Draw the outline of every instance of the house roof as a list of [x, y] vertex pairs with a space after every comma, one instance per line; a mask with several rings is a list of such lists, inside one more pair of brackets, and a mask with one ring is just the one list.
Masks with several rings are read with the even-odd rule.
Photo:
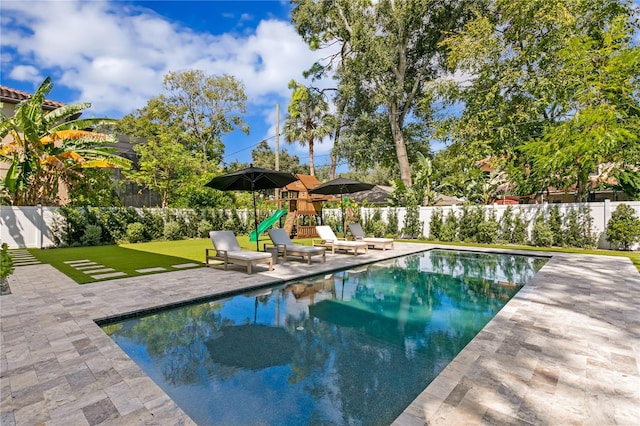
[[[0, 85], [0, 101], [8, 103], [17, 104], [22, 101], [30, 98], [32, 94], [26, 92]], [[44, 99], [43, 106], [45, 109], [52, 110], [59, 108], [66, 104], [62, 103], [48, 99]]]
[[309, 190], [314, 188], [319, 185], [320, 185], [320, 181], [314, 176], [301, 174], [295, 174], [298, 180], [286, 186], [286, 190], [292, 190], [296, 191], [305, 190]]
[[349, 195], [349, 199], [350, 198], [354, 199], [357, 203], [362, 203], [365, 199], [371, 204], [380, 205], [384, 205], [388, 204], [387, 197], [388, 199], [393, 189], [393, 188], [389, 186], [375, 185], [372, 189], [355, 193]]

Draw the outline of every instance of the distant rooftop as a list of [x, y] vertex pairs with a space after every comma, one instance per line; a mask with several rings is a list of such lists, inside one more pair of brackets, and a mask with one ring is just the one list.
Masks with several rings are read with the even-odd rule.
[[[31, 97], [33, 95], [26, 92], [0, 85], [0, 102], [4, 102], [16, 104]], [[43, 108], [52, 110], [59, 108], [65, 105], [65, 104], [55, 101], [49, 99], [45, 99], [43, 103]]]

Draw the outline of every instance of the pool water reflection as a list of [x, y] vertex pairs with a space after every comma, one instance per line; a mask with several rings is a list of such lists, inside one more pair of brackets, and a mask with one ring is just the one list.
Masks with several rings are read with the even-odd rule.
[[102, 327], [139, 366], [198, 424], [390, 424], [544, 263], [544, 258], [435, 250], [352, 269], [292, 282], [276, 287], [227, 298], [170, 309], [149, 315], [108, 324]]

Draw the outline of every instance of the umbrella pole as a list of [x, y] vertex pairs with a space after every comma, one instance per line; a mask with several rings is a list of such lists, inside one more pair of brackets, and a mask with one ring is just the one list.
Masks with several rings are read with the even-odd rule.
[[257, 214], [256, 199], [254, 187], [254, 183], [253, 182], [251, 183], [252, 189], [253, 200], [254, 216], [254, 223], [256, 235], [256, 251], [259, 251], [259, 244], [258, 223]]
[[343, 194], [340, 194], [340, 198], [342, 218], [343, 227], [342, 229], [343, 235], [343, 237], [346, 241], [346, 234], [345, 223], [346, 225], [345, 216], [345, 211], [344, 207]]

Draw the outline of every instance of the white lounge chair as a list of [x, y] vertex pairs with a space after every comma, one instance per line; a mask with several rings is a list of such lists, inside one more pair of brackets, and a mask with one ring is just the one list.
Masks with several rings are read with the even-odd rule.
[[339, 240], [329, 226], [316, 226], [317, 232], [321, 240], [319, 241], [312, 239], [313, 246], [319, 246], [327, 248], [331, 248], [333, 254], [337, 250], [353, 251], [353, 255], [358, 255], [359, 250], [362, 249], [366, 253], [368, 253], [368, 247], [367, 243], [360, 241], [355, 241]]
[[[232, 231], [211, 231], [210, 234], [214, 249], [206, 249], [205, 260], [205, 266], [210, 266], [209, 260], [223, 261], [224, 270], [227, 270], [228, 264], [237, 264], [247, 266], [247, 273], [252, 274], [252, 267], [257, 264], [268, 264], [270, 272], [273, 268], [273, 258], [271, 253], [265, 252], [243, 251], [238, 243], [237, 239]], [[210, 252], [216, 252], [211, 255]]]
[[394, 246], [394, 239], [390, 238], [367, 237], [364, 231], [359, 223], [352, 223], [348, 225], [356, 241], [362, 241], [368, 244], [369, 247], [374, 248], [380, 248], [384, 251], [388, 248], [393, 250]]
[[322, 255], [322, 262], [326, 261], [325, 249], [321, 247], [318, 247], [299, 245], [294, 244], [285, 230], [281, 228], [273, 228], [268, 231], [271, 240], [278, 251], [278, 255], [283, 255], [285, 262], [289, 256], [299, 256], [303, 259], [307, 258], [307, 263], [311, 265], [311, 256]]

